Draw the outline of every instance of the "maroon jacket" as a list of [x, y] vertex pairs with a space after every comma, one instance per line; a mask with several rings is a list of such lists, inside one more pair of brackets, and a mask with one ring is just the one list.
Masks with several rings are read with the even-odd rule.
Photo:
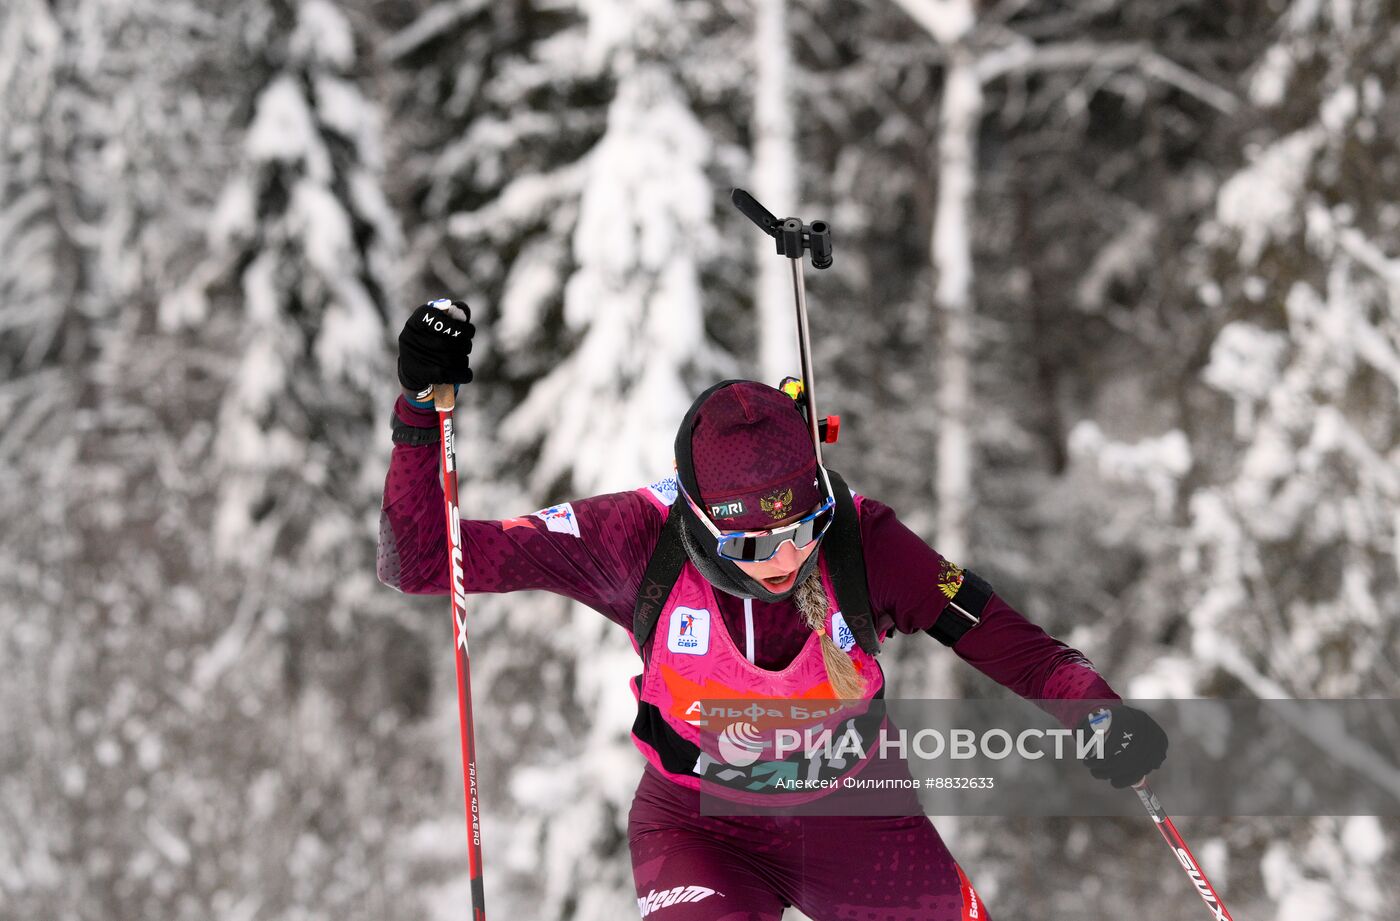
[[[473, 593], [537, 589], [555, 592], [586, 604], [629, 631], [638, 588], [665, 518], [643, 489], [582, 499], [556, 507], [555, 515], [533, 514], [506, 520], [462, 520], [466, 592]], [[951, 647], [958, 656], [1025, 699], [1066, 701], [1049, 709], [1068, 726], [1089, 709], [1071, 702], [1119, 698], [1081, 653], [1048, 635], [994, 595], [979, 623]], [[438, 471], [438, 445], [395, 445], [386, 481], [379, 538], [378, 577], [386, 585], [410, 594], [447, 594], [449, 578], [443, 500]], [[878, 632], [918, 633], [933, 625], [949, 600], [936, 586], [942, 557], [902, 524], [890, 508], [865, 496], [860, 520], [871, 606]], [[754, 664], [778, 670], [790, 663], [810, 634], [790, 601], [770, 604], [753, 602]], [[746, 646], [743, 600], [719, 591], [720, 617], [740, 650]], [[411, 406], [401, 397], [394, 410], [403, 422], [418, 427], [436, 427], [436, 413]]]

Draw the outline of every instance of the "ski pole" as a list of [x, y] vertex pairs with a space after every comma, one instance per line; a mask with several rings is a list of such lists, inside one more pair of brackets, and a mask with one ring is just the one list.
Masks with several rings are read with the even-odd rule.
[[1212, 914], [1213, 921], [1234, 921], [1232, 917], [1190, 851], [1181, 835], [1144, 778], [1132, 787], [1165, 840]]
[[832, 250], [829, 224], [821, 220], [806, 224], [794, 217], [779, 220], [745, 190], [734, 188], [731, 198], [736, 207], [755, 224], [776, 240], [778, 255], [787, 257], [791, 264], [795, 296], [802, 381], [806, 401], [809, 426], [814, 445], [818, 465], [822, 464], [822, 439], [819, 428], [820, 417], [815, 396], [803, 267], [803, 253], [810, 250], [813, 268], [824, 269], [832, 265]]
[[454, 641], [469, 849], [469, 870], [473, 921], [485, 921], [485, 914], [477, 766], [475, 754], [474, 727], [471, 703], [470, 672], [465, 614], [464, 569], [458, 496], [458, 480], [455, 462], [453, 410], [455, 406], [454, 386], [450, 385], [434, 385], [433, 397], [438, 416], [440, 437], [442, 481], [445, 504], [451, 573], [451, 602], [454, 626]]

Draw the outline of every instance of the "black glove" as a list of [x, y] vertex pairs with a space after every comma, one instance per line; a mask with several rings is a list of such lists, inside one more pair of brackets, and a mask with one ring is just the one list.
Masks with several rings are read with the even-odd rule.
[[1096, 710], [1081, 720], [1078, 728], [1083, 732], [1101, 730], [1106, 732], [1102, 758], [1091, 756], [1083, 759], [1094, 778], [1109, 780], [1114, 788], [1124, 788], [1136, 783], [1163, 763], [1168, 746], [1167, 736], [1158, 723], [1144, 711], [1118, 703], [1110, 708]]
[[469, 358], [475, 327], [470, 322], [470, 308], [462, 301], [437, 300], [416, 308], [405, 324], [399, 336], [398, 377], [405, 390], [426, 400], [426, 391], [436, 384], [465, 384], [472, 380]]

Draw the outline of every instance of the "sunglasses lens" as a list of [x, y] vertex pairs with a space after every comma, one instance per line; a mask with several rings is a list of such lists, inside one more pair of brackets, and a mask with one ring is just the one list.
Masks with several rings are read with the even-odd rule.
[[804, 549], [823, 534], [834, 518], [834, 508], [824, 508], [810, 518], [766, 534], [758, 535], [733, 535], [722, 538], [718, 546], [719, 554], [727, 559], [740, 562], [763, 562], [775, 555], [783, 543], [791, 540], [797, 550]]
[[731, 560], [748, 562], [754, 560], [756, 539], [742, 536], [730, 536], [721, 539], [718, 548], [720, 555]]

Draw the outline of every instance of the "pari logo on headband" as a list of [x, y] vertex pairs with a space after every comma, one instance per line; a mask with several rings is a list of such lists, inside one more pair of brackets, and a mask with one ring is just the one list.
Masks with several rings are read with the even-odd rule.
[[741, 516], [746, 512], [745, 503], [741, 500], [721, 503], [711, 503], [708, 507], [708, 511], [711, 518], [716, 520]]

